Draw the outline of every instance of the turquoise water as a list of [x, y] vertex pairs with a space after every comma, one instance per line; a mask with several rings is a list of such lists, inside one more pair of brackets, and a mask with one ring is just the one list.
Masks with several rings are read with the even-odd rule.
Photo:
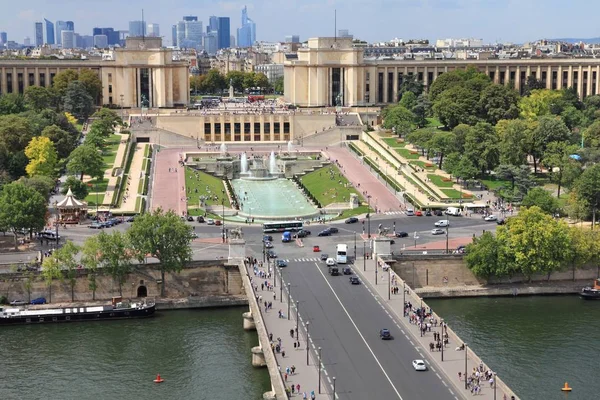
[[255, 180], [233, 179], [232, 184], [241, 205], [241, 211], [248, 216], [260, 219], [260, 217], [274, 217], [272, 218], [311, 216], [318, 212], [317, 208], [312, 205], [296, 187], [293, 182], [287, 179], [259, 180]]

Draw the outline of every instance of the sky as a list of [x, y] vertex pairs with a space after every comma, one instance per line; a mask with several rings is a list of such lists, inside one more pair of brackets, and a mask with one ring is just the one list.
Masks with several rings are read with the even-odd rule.
[[390, 40], [394, 38], [409, 39], [474, 38], [483, 39], [485, 43], [507, 42], [520, 43], [545, 38], [562, 38], [566, 37], [589, 38], [600, 36], [600, 31], [596, 19], [600, 12], [600, 2], [587, 0], [345, 0], [257, 0], [253, 1], [219, 0], [101, 0], [29, 0], [23, 2], [0, 0], [0, 31], [8, 32], [8, 39], [21, 43], [26, 36], [34, 39], [33, 28], [35, 20], [72, 20], [75, 24], [75, 32], [84, 35], [91, 35], [93, 27], [112, 27], [118, 30], [127, 30], [129, 20], [140, 20], [143, 7], [145, 22], [160, 24], [160, 35], [165, 37], [165, 44], [169, 45], [171, 40], [171, 27], [185, 15], [197, 15], [205, 27], [211, 15], [231, 17], [231, 32], [233, 36], [240, 25], [242, 7], [247, 4], [249, 17], [257, 23], [257, 41], [283, 41], [286, 35], [299, 34], [302, 41], [312, 37], [334, 35], [334, 10], [337, 10], [337, 29], [347, 29], [357, 38], [371, 42]]

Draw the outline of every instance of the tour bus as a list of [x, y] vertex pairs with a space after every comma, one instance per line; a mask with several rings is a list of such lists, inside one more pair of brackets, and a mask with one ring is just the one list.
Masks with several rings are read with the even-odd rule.
[[303, 226], [303, 221], [281, 221], [279, 222], [268, 222], [263, 224], [263, 232], [266, 233], [275, 232], [294, 231], [298, 231], [302, 230]]
[[336, 256], [336, 260], [338, 264], [346, 264], [347, 262], [347, 245], [345, 244], [339, 244], [337, 245]]

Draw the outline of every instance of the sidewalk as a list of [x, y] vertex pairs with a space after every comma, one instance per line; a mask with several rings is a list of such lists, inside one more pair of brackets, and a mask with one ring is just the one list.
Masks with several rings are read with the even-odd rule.
[[[277, 277], [277, 287], [267, 288], [266, 283], [270, 286], [275, 284], [273, 277], [267, 279], [268, 269], [260, 267], [255, 270], [249, 265], [247, 269], [255, 290], [254, 294], [259, 297], [259, 303], [261, 307], [261, 313], [267, 330], [272, 337], [273, 348], [281, 343], [279, 352], [274, 351], [275, 357], [286, 386], [290, 390], [290, 398], [303, 399], [303, 393], [306, 393], [306, 398], [311, 400], [311, 392], [314, 391], [315, 399], [331, 399], [332, 388], [329, 376], [322, 369], [321, 382], [322, 394], [318, 394], [318, 373], [316, 349], [309, 334], [309, 345], [307, 353], [307, 337], [306, 327], [301, 315], [299, 317], [298, 326], [296, 320], [296, 309], [294, 299], [291, 298], [290, 314], [288, 319], [288, 296], [284, 282], [284, 290], [282, 291], [280, 276]], [[265, 310], [264, 302], [272, 302], [272, 309]], [[291, 393], [291, 385], [295, 386], [294, 393]], [[297, 385], [300, 385], [300, 392], [297, 391]], [[307, 354], [309, 358], [309, 364], [307, 367]], [[291, 337], [291, 330], [294, 334], [294, 338]], [[279, 297], [283, 293], [283, 300]], [[295, 342], [300, 344], [295, 347]], [[290, 370], [294, 367], [294, 373]], [[270, 269], [274, 268], [271, 263]]]
[[[361, 277], [361, 281], [374, 291], [373, 296], [384, 305], [386, 309], [392, 311], [395, 320], [399, 322], [399, 328], [406, 338], [418, 349], [419, 353], [427, 352], [435, 363], [429, 365], [431, 372], [444, 375], [445, 382], [452, 386], [452, 392], [460, 398], [467, 398], [472, 396], [470, 389], [465, 389], [465, 369], [470, 376], [476, 368], [482, 364], [485, 370], [490, 370], [467, 345], [467, 352], [455, 350], [463, 343], [449, 326], [447, 330], [449, 341], [443, 352], [443, 361], [441, 361], [442, 351], [429, 351], [430, 344], [434, 343], [433, 332], [441, 333], [441, 327], [439, 323], [421, 337], [418, 326], [409, 322], [409, 317], [403, 318], [404, 299], [412, 304], [413, 308], [424, 307], [428, 309], [427, 305], [407, 286], [405, 295], [403, 291], [404, 283], [399, 276], [395, 275], [396, 285], [399, 289], [398, 294], [388, 295], [390, 284], [389, 280], [390, 274], [377, 266], [378, 284], [375, 286], [375, 277], [376, 259], [366, 261], [366, 273], [363, 269], [362, 262], [354, 265], [354, 271]], [[499, 400], [510, 399], [514, 394], [498, 377], [496, 392], [496, 397], [494, 397], [494, 388], [482, 378], [481, 390], [477, 396], [478, 399], [487, 399], [491, 400], [495, 398]], [[432, 317], [440, 321], [439, 317], [434, 313]], [[459, 381], [459, 371], [462, 376]], [[467, 354], [468, 359], [464, 360]], [[427, 358], [423, 357], [427, 363]]]

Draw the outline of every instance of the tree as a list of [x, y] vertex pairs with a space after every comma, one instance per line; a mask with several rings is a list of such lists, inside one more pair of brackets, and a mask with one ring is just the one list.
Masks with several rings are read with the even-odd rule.
[[443, 74], [436, 79], [434, 81], [431, 85], [429, 91], [429, 99], [434, 103], [438, 96], [447, 90], [454, 87], [458, 86], [462, 86], [466, 79], [465, 74], [463, 70], [455, 70]]
[[65, 271], [65, 274], [71, 288], [71, 301], [74, 301], [74, 288], [76, 283], [77, 273], [77, 267], [78, 265], [75, 257], [81, 249], [71, 241], [67, 240], [66, 243], [54, 251], [51, 257], [55, 258], [61, 269]]
[[430, 145], [432, 150], [438, 153], [439, 157], [438, 168], [442, 168], [443, 164], [444, 156], [451, 151], [455, 150], [455, 144], [456, 138], [454, 132], [439, 132], [434, 134], [431, 140]]
[[62, 268], [60, 262], [55, 254], [50, 255], [52, 256], [47, 257], [43, 260], [42, 265], [41, 274], [45, 282], [48, 287], [49, 293], [48, 298], [48, 302], [52, 303], [52, 284], [55, 279], [62, 280], [63, 275], [62, 272]]
[[401, 105], [396, 105], [389, 108], [386, 114], [384, 122], [383, 127], [387, 129], [394, 129], [395, 132], [401, 136], [401, 133], [407, 133], [407, 127], [409, 131], [412, 122], [415, 116], [407, 109]]
[[588, 212], [591, 211], [592, 217], [592, 231], [596, 220], [596, 212], [600, 204], [600, 164], [596, 164], [585, 169], [574, 184], [574, 190], [579, 201], [583, 201], [588, 207]]
[[571, 105], [568, 105], [560, 114], [560, 115], [566, 126], [572, 131], [576, 130], [575, 129], [583, 127], [588, 124], [585, 117], [583, 112]]
[[69, 132], [62, 129], [56, 125], [49, 125], [42, 131], [41, 135], [49, 139], [54, 143], [58, 157], [61, 159], [67, 158], [72, 151], [77, 147], [77, 136]]
[[92, 114], [94, 102], [92, 97], [89, 94], [84, 84], [78, 81], [73, 81], [68, 86], [63, 97], [63, 104], [64, 110], [71, 113], [79, 119], [87, 119]]
[[527, 135], [529, 128], [528, 124], [524, 121], [515, 119], [516, 120], [499, 120], [495, 127], [499, 140], [500, 163], [518, 166], [526, 164], [527, 160], [527, 154], [524, 148], [524, 139]]
[[536, 206], [540, 208], [543, 212], [550, 215], [554, 215], [559, 207], [557, 199], [548, 191], [541, 187], [536, 187], [531, 189], [523, 199], [521, 203], [522, 207], [531, 207]]
[[147, 254], [159, 260], [159, 268], [161, 272], [161, 278], [163, 283], [161, 287], [161, 296], [164, 296], [164, 289], [166, 285], [165, 272], [179, 272], [192, 258], [192, 252], [190, 246], [192, 235], [191, 228], [172, 211], [164, 212], [159, 208], [153, 212], [144, 214], [140, 217], [136, 218], [128, 232], [131, 243], [137, 254], [138, 261], [142, 263]]
[[502, 261], [505, 257], [504, 254], [506, 251], [504, 243], [496, 238], [491, 232], [487, 231], [480, 236], [474, 239], [472, 243], [467, 246], [466, 251], [465, 260], [469, 269], [477, 276], [488, 278], [494, 276], [498, 277], [511, 274]]
[[530, 95], [526, 97], [522, 97], [519, 103], [520, 114], [522, 118], [536, 120], [540, 117], [551, 113], [551, 107], [555, 104], [559, 102], [562, 97], [561, 92], [544, 89], [538, 89], [531, 91]]
[[278, 94], [283, 94], [284, 92], [284, 78], [283, 76], [276, 78], [273, 85], [275, 93]]
[[416, 106], [417, 102], [417, 96], [412, 92], [408, 91], [403, 94], [401, 99], [400, 100], [399, 105], [403, 106], [405, 108], [410, 111]]
[[523, 96], [528, 96], [535, 90], [540, 90], [545, 89], [545, 84], [534, 76], [533, 75], [529, 75], [526, 80], [525, 84], [523, 88]]
[[34, 189], [26, 186], [20, 183], [11, 183], [3, 186], [0, 192], [0, 226], [10, 229], [14, 235], [15, 250], [18, 246], [17, 233], [22, 230], [29, 230], [33, 229], [41, 230], [45, 223], [46, 211], [47, 213], [46, 199]]
[[240, 92], [242, 92], [244, 88], [244, 79], [246, 74], [244, 72], [240, 71], [233, 71], [233, 70], [228, 72], [225, 76], [225, 80], [227, 85], [231, 83], [235, 91]]
[[102, 129], [108, 132], [108, 135], [112, 134], [116, 127], [123, 124], [123, 122], [120, 116], [117, 112], [106, 107], [102, 107], [91, 116], [96, 119], [92, 124], [96, 123], [98, 124], [102, 124]]
[[78, 80], [79, 76], [76, 70], [71, 69], [67, 69], [62, 71], [55, 75], [53, 80], [52, 87], [56, 91], [58, 96], [62, 99], [65, 95], [68, 88], [71, 83]]
[[13, 115], [8, 115], [4, 116], [0, 116], [0, 146], [4, 147], [10, 154], [24, 150], [27, 145], [33, 136], [33, 130], [31, 124], [28, 119], [21, 116]]
[[34, 189], [40, 194], [47, 200], [48, 200], [52, 191], [56, 185], [55, 179], [51, 177], [39, 175], [28, 178], [29, 177], [21, 177], [17, 182], [21, 183], [26, 186]]
[[108, 272], [119, 287], [119, 294], [122, 295], [122, 286], [126, 279], [127, 275], [131, 272], [132, 266], [131, 248], [127, 235], [123, 234], [119, 231], [114, 231], [110, 234], [102, 232], [97, 236], [99, 245], [101, 252], [99, 260], [104, 270]]
[[205, 81], [206, 76], [202, 75], [196, 75], [190, 77], [190, 89], [195, 95], [199, 92], [203, 92]]
[[479, 100], [480, 118], [494, 125], [499, 121], [505, 119], [513, 119], [518, 118], [519, 114], [518, 102], [519, 98], [518, 93], [508, 86], [503, 85], [491, 84], [486, 87], [482, 92]]
[[401, 99], [404, 93], [408, 91], [412, 92], [418, 97], [424, 90], [424, 86], [422, 82], [418, 81], [416, 75], [404, 75], [401, 83], [398, 90], [398, 99]]
[[585, 147], [596, 149], [600, 149], [600, 120], [597, 120], [587, 127], [583, 133], [583, 143]]
[[412, 111], [415, 117], [414, 121], [417, 127], [421, 128], [427, 125], [426, 117], [430, 116], [432, 105], [428, 95], [426, 92], [420, 94], [417, 98], [416, 104], [413, 108]]
[[15, 93], [7, 93], [0, 96], [0, 115], [17, 114], [25, 111], [26, 107], [24, 98], [21, 94]]
[[71, 190], [73, 194], [76, 199], [83, 200], [89, 193], [89, 188], [87, 184], [73, 176], [68, 176], [61, 190], [61, 194], [66, 195], [69, 189]]
[[78, 147], [69, 155], [67, 166], [67, 171], [72, 174], [80, 174], [80, 180], [83, 180], [84, 175], [88, 175], [94, 178], [100, 178], [103, 176], [105, 168], [104, 161], [100, 153], [96, 147], [84, 144], [84, 145]]
[[204, 84], [205, 86], [206, 92], [211, 93], [215, 93], [220, 92], [226, 88], [228, 84], [223, 76], [219, 71], [215, 69], [211, 69], [207, 74], [204, 80]]
[[566, 253], [570, 256], [569, 261], [571, 264], [573, 272], [573, 280], [575, 277], [575, 269], [581, 267], [594, 258], [595, 249], [597, 245], [595, 232], [584, 231], [577, 227], [574, 226], [569, 228], [568, 234], [570, 243], [569, 249]]
[[26, 168], [26, 171], [30, 177], [38, 175], [49, 176], [55, 175], [55, 171], [58, 161], [58, 156], [53, 142], [47, 137], [42, 136], [33, 138], [25, 150], [25, 154], [30, 161]]
[[492, 170], [499, 164], [498, 137], [493, 127], [487, 123], [480, 122], [469, 131], [466, 137], [465, 142], [464, 157], [468, 158], [476, 168], [480, 170], [481, 174], [485, 174], [486, 170]]
[[433, 103], [433, 110], [443, 124], [450, 129], [452, 129], [459, 124], [464, 123], [469, 125], [473, 125], [478, 122], [478, 110], [479, 94], [462, 86], [455, 86], [446, 90], [439, 95]]
[[254, 88], [256, 85], [256, 74], [253, 72], [249, 72], [244, 75], [243, 85], [244, 89], [248, 90]]
[[552, 179], [558, 186], [558, 192], [557, 197], [560, 197], [561, 189], [566, 180], [567, 182], [571, 183], [581, 173], [581, 167], [578, 161], [577, 161], [570, 156], [577, 153], [578, 148], [574, 145], [570, 145], [564, 141], [555, 141], [548, 144], [543, 156], [542, 163], [548, 170]]
[[55, 95], [52, 89], [41, 86], [30, 86], [25, 89], [24, 95], [25, 101], [28, 108], [35, 111], [40, 111], [44, 109], [52, 107], [55, 103]]
[[271, 87], [270, 83], [267, 77], [264, 73], [256, 73], [254, 80], [255, 86], [257, 87], [263, 92]]
[[95, 295], [97, 288], [97, 283], [96, 278], [102, 252], [101, 244], [97, 236], [90, 236], [85, 241], [81, 249], [82, 254], [81, 258], [81, 262], [88, 272], [88, 284], [89, 288], [93, 293], [93, 300], [95, 300]]
[[458, 163], [451, 172], [455, 176], [459, 179], [468, 180], [472, 179], [478, 175], [479, 170], [473, 163], [470, 159], [466, 157], [462, 157]]
[[102, 82], [100, 78], [97, 73], [90, 69], [82, 69], [79, 73], [77, 80], [82, 83], [86, 91], [90, 96], [93, 100], [94, 104], [98, 104], [102, 94]]
[[568, 129], [562, 120], [558, 117], [549, 115], [546, 115], [539, 118], [537, 128], [526, 131], [525, 133], [523, 142], [525, 151], [532, 157], [534, 168], [534, 173], [537, 173], [538, 164], [544, 153], [548, 144], [552, 142], [562, 141], [566, 141], [570, 134]]

